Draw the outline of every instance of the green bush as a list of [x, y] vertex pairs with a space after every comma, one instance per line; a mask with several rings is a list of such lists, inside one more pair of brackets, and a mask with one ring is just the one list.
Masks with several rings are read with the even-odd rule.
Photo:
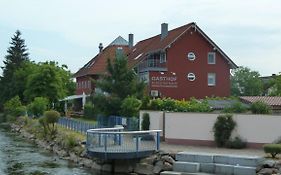
[[128, 97], [124, 99], [121, 106], [121, 114], [126, 117], [137, 117], [141, 106], [141, 101], [134, 97]]
[[142, 130], [149, 130], [150, 126], [150, 117], [148, 113], [144, 113], [143, 116], [141, 126]]
[[37, 117], [39, 117], [43, 115], [44, 111], [46, 111], [48, 108], [49, 100], [47, 98], [43, 97], [36, 97], [32, 103], [28, 105], [28, 113], [30, 113], [36, 116]]
[[57, 123], [60, 116], [59, 112], [52, 110], [44, 112], [44, 116], [39, 118], [39, 122], [42, 127], [43, 125], [44, 133], [46, 136], [50, 136], [50, 139], [54, 139], [56, 134], [57, 134], [57, 130], [56, 123]]
[[245, 148], [247, 144], [246, 141], [245, 141], [239, 137], [235, 137], [234, 139], [231, 139], [227, 141], [225, 146], [228, 148], [237, 149], [241, 149]]
[[142, 102], [141, 109], [149, 109], [150, 97], [149, 96], [145, 96], [142, 98]]
[[77, 140], [75, 137], [76, 136], [72, 134], [68, 134], [68, 136], [67, 134], [63, 140], [63, 146], [67, 151], [68, 149], [68, 151], [73, 149], [74, 147], [78, 145], [78, 141]]
[[60, 113], [54, 110], [49, 110], [51, 111], [46, 111], [44, 112], [44, 116], [46, 119], [47, 124], [52, 124], [57, 123], [60, 116]]
[[21, 116], [19, 115], [24, 115], [26, 110], [24, 106], [21, 103], [19, 96], [16, 96], [7, 101], [4, 105], [4, 111], [6, 115], [10, 115], [16, 117]]
[[172, 98], [164, 98], [163, 100], [162, 98], [161, 110], [168, 111], [174, 111], [176, 108], [176, 100], [170, 99]]
[[211, 111], [211, 109], [207, 102], [208, 101], [199, 101], [193, 98], [189, 101], [180, 100], [176, 100], [169, 98], [160, 99], [158, 98], [159, 99], [154, 99], [150, 101], [150, 104], [148, 109], [155, 110], [169, 111], [180, 112], [207, 112]]
[[250, 108], [253, 114], [269, 114], [271, 113], [271, 109], [270, 106], [269, 106], [263, 102], [259, 101], [252, 103], [251, 107]]
[[223, 112], [226, 113], [242, 113], [247, 111], [249, 109], [240, 102], [235, 102], [235, 103], [231, 105], [231, 106], [224, 109]]
[[217, 117], [216, 121], [213, 127], [215, 141], [218, 147], [223, 147], [229, 139], [234, 128], [235, 128], [236, 124], [232, 117], [233, 116], [229, 114], [225, 114]]
[[265, 153], [267, 153], [271, 155], [272, 157], [273, 158], [274, 158], [279, 154], [281, 153], [281, 144], [265, 144], [263, 147]]
[[154, 110], [162, 110], [162, 105], [163, 101], [159, 98], [155, 99], [153, 99], [151, 100], [149, 105], [149, 109]]
[[84, 107], [84, 117], [90, 119], [94, 119], [95, 114], [94, 105], [91, 103], [86, 103]]

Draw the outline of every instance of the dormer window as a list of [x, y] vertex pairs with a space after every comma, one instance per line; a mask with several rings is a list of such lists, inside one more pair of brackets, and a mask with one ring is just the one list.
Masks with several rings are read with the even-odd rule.
[[195, 52], [189, 52], [187, 55], [188, 60], [193, 61], [194, 61], [196, 57], [194, 53]]

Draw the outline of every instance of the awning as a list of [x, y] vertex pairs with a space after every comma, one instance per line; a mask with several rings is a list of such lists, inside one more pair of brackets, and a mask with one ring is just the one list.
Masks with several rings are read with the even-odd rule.
[[59, 100], [60, 101], [65, 101], [77, 99], [88, 97], [91, 95], [84, 94], [84, 93], [80, 95], [74, 95], [68, 96], [63, 99]]

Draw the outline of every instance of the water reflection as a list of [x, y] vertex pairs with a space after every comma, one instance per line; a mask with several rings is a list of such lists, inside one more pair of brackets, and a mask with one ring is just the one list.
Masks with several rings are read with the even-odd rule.
[[1, 125], [0, 127], [0, 175], [46, 175], [44, 174], [53, 175], [100, 175], [101, 173], [91, 170], [83, 168], [78, 167], [75, 165], [67, 161], [59, 159], [57, 156], [48, 152], [38, 148], [32, 144], [25, 141], [20, 137], [12, 133], [5, 131]]

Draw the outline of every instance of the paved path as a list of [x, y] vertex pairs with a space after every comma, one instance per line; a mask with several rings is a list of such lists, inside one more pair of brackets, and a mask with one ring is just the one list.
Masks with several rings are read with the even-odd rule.
[[195, 146], [190, 146], [178, 145], [168, 144], [164, 142], [161, 142], [160, 146], [160, 150], [167, 152], [175, 153], [184, 151], [195, 152], [207, 153], [226, 154], [240, 155], [255, 156], [265, 156], [265, 155], [262, 149], [235, 149], [217, 148], [213, 147]]

